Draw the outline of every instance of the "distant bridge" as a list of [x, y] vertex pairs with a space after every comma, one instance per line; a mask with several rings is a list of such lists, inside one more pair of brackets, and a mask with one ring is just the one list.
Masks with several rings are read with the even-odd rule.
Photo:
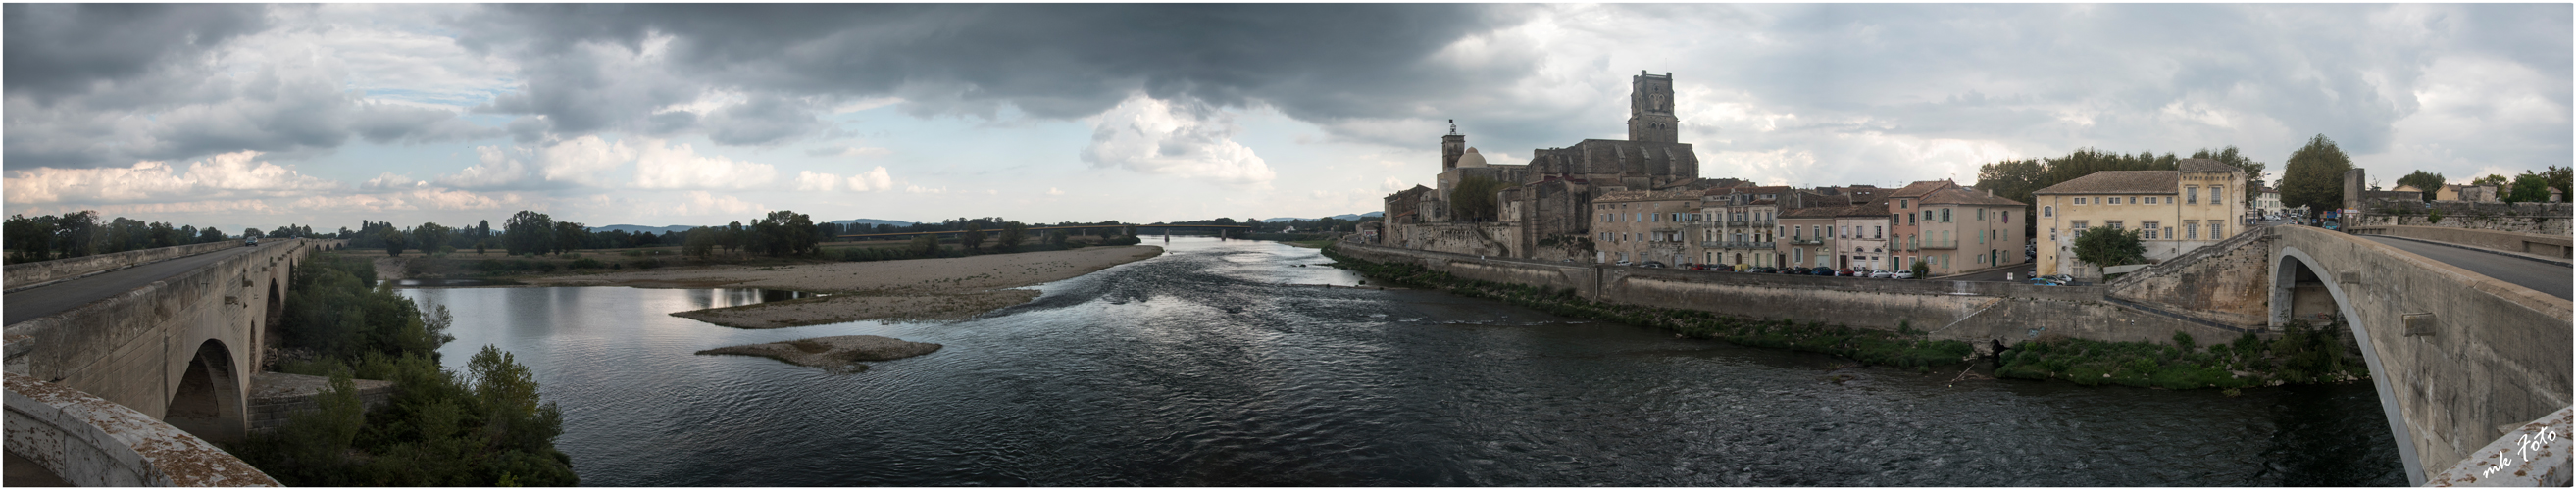
[[[1130, 227], [1141, 229], [1197, 228], [1227, 230], [1249, 230], [1251, 226], [1239, 225], [1101, 225], [1079, 226], [1035, 227], [1024, 229], [1029, 231], [1104, 229], [1122, 229]], [[925, 235], [938, 235], [963, 234], [963, 230], [916, 232], [840, 235], [838, 237], [860, 239], [902, 237]], [[980, 230], [987, 233], [997, 233], [999, 229]]]

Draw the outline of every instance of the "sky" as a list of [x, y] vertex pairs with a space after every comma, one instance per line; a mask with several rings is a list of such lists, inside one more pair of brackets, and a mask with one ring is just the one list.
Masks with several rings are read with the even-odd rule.
[[919, 221], [994, 216], [1027, 222], [1312, 217], [1380, 210], [1384, 194], [1433, 181], [1449, 120], [1494, 164], [1526, 163], [1532, 150], [1625, 136], [1630, 78], [1643, 71], [1674, 76], [1681, 142], [1693, 144], [1704, 176], [1780, 185], [1882, 185], [1947, 178], [1971, 185], [1984, 162], [2063, 155], [2078, 148], [2179, 153], [2235, 145], [2277, 173], [2293, 149], [2324, 134], [2378, 180], [2431, 170], [2454, 182], [2571, 164], [2571, 6], [2567, 4], [2289, 5], [1618, 4], [960, 5], [391, 4], [179, 5], [9, 3], [5, 7], [5, 106], [0, 106], [0, 203], [10, 215], [81, 211], [194, 226], [356, 228], [359, 220], [462, 225], [532, 209], [586, 225], [708, 225], [791, 209], [820, 221], [861, 218]]

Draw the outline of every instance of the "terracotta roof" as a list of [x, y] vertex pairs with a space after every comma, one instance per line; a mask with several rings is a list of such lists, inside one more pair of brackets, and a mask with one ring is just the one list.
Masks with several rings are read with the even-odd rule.
[[1838, 207], [1835, 217], [1875, 217], [1886, 218], [1890, 216], [1890, 212], [1886, 208], [1883, 202], [1874, 201], [1868, 204]]
[[2024, 206], [2028, 204], [2001, 197], [1988, 195], [1983, 192], [1964, 189], [1953, 188], [1936, 191], [1923, 197], [1921, 204], [1928, 205], [1941, 205], [1945, 204], [1960, 205], [2003, 206]]
[[2172, 194], [2179, 191], [2179, 171], [2148, 170], [2144, 171], [2100, 171], [2039, 190], [2035, 194]]
[[1918, 181], [1889, 193], [1889, 197], [1904, 198], [1923, 196], [1945, 188], [1956, 187], [1955, 183], [1945, 180], [1937, 181]]
[[1597, 202], [1624, 202], [1666, 200], [1697, 200], [1701, 192], [1694, 190], [1684, 190], [1680, 191], [1615, 191], [1607, 193], [1593, 201]]
[[2185, 159], [2178, 162], [2177, 170], [2183, 172], [2225, 172], [2242, 171], [2238, 168], [2212, 159]]
[[1782, 219], [1797, 219], [1801, 218], [1814, 219], [1828, 219], [1836, 216], [1840, 208], [1848, 206], [1830, 206], [1828, 207], [1817, 207], [1801, 208], [1782, 212], [1778, 217]]

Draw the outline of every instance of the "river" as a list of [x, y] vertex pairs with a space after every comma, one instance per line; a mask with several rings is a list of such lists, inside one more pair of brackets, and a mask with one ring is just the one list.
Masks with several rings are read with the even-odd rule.
[[[2245, 390], [2244, 395], [1996, 380], [1948, 383], [1957, 373], [1858, 367], [1829, 356], [1742, 347], [1424, 291], [1356, 289], [1359, 276], [1326, 266], [1316, 251], [1267, 242], [1174, 238], [1166, 255], [1043, 286], [1038, 300], [954, 324], [860, 322], [771, 330], [740, 330], [669, 316], [670, 312], [764, 301], [763, 291], [742, 289], [504, 288], [404, 289], [405, 296], [453, 310], [456, 340], [441, 351], [453, 369], [486, 343], [515, 354], [566, 414], [559, 442], [588, 486], [1061, 486], [1307, 486], [1311, 485], [1644, 486], [2400, 486], [2407, 482], [2375, 394], [2368, 383]], [[853, 333], [945, 344], [936, 354], [878, 363], [863, 373], [833, 374], [758, 357], [692, 355], [697, 349]]]

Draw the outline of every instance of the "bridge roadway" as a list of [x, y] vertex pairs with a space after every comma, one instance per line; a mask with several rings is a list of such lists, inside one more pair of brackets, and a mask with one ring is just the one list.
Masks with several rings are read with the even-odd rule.
[[[0, 303], [5, 303], [5, 320], [0, 325], [12, 325], [62, 312], [226, 259], [254, 251], [253, 247], [236, 247], [228, 250], [166, 260], [103, 273], [12, 293], [0, 297]], [[262, 247], [278, 243], [272, 241]]]
[[2571, 293], [2576, 293], [2576, 270], [2568, 266], [2499, 254], [2468, 250], [2450, 246], [2403, 238], [2384, 236], [2356, 235], [2358, 237], [2396, 248], [2492, 278], [2564, 299], [2571, 299]]

